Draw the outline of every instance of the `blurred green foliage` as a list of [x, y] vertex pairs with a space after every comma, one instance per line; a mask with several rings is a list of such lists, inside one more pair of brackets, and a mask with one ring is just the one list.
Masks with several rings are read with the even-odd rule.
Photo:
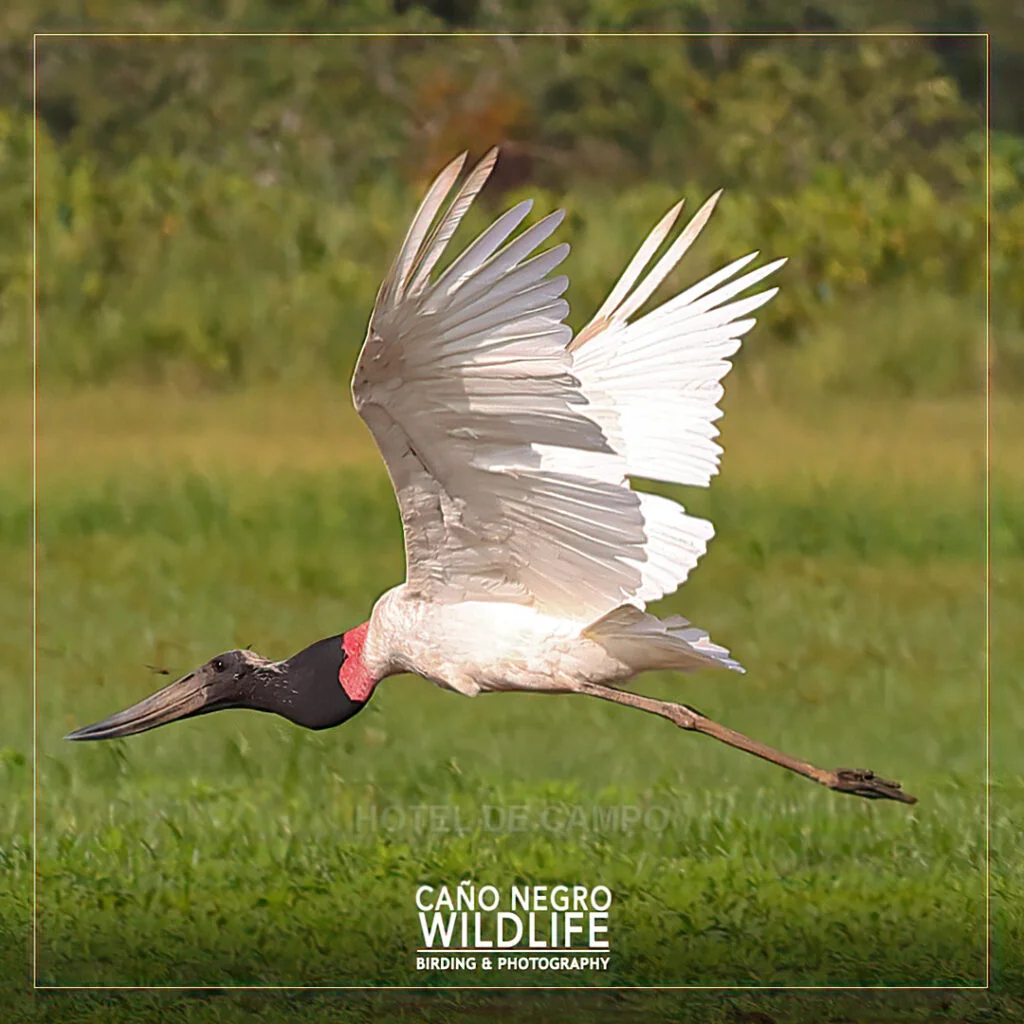
[[[377, 460], [324, 470], [256, 470], [262, 439], [248, 433], [252, 392], [188, 399], [210, 447], [251, 452], [216, 472], [200, 472], [155, 453], [148, 466], [93, 455], [49, 432], [59, 417], [77, 416], [94, 433], [98, 396], [40, 399], [38, 682], [36, 702], [12, 686], [0, 739], [17, 757], [31, 731], [14, 726], [38, 709], [39, 977], [46, 984], [566, 984], [581, 978], [557, 973], [428, 975], [414, 970], [416, 884], [471, 877], [503, 886], [515, 880], [599, 879], [615, 892], [614, 962], [585, 984], [979, 984], [985, 969], [985, 759], [983, 495], [963, 482], [960, 431], [933, 431], [917, 402], [902, 426], [911, 446], [869, 472], [821, 480], [830, 460], [850, 464], [888, 429], [856, 404], [809, 465], [782, 452], [787, 436], [755, 417], [749, 440], [771, 476], [757, 484], [732, 469], [687, 506], [716, 522], [715, 552], [663, 611], [687, 613], [742, 657], [750, 672], [736, 683], [721, 673], [646, 676], [644, 691], [694, 703], [709, 715], [821, 763], [867, 764], [902, 780], [922, 801], [912, 809], [846, 800], [719, 744], [694, 742], [637, 714], [568, 696], [503, 695], [469, 701], [415, 679], [392, 679], [346, 729], [309, 733], [268, 715], [225, 712], [114, 744], [68, 744], [62, 736], [163, 684], [219, 650], [248, 642], [275, 658], [360, 620], [381, 588], [402, 575], [400, 532], [391, 488]], [[1018, 745], [1024, 702], [1006, 699], [992, 732], [1004, 753], [995, 778], [992, 889], [1008, 894], [999, 916], [1008, 938], [998, 969], [1005, 990], [1021, 975], [1022, 874], [1013, 846], [1022, 805]], [[658, 809], [664, 828], [538, 827], [544, 814], [627, 806]], [[0, 548], [9, 561], [28, 545], [29, 496], [1, 491]], [[998, 527], [991, 537], [1001, 591], [1024, 594], [1021, 537]], [[4, 908], [3, 893], [32, 876], [27, 845], [7, 855], [14, 870], [0, 880], [0, 968], [15, 915]], [[421, 804], [457, 809], [461, 825], [416, 826], [411, 810]], [[524, 807], [529, 828], [484, 827], [485, 808]], [[1024, 634], [1008, 628], [993, 663], [1018, 664]], [[996, 482], [1010, 525], [1024, 492], [1007, 478]], [[947, 423], [975, 402], [942, 402]], [[823, 427], [821, 413], [796, 418], [804, 433]], [[14, 762], [6, 773], [15, 786], [30, 773]], [[16, 823], [28, 826], [28, 801], [16, 804]], [[29, 655], [0, 669], [13, 678]]]
[[[985, 380], [986, 192], [984, 38], [460, 37], [341, 36], [318, 38], [40, 38], [38, 42], [38, 276], [41, 378], [95, 381], [126, 376], [220, 384], [349, 372], [379, 282], [428, 177], [454, 153], [503, 144], [503, 157], [471, 227], [522, 195], [536, 196], [538, 214], [565, 205], [574, 325], [585, 322], [654, 221], [682, 193], [693, 206], [720, 185], [728, 191], [705, 238], [673, 279], [674, 285], [754, 247], [791, 258], [742, 367], [780, 388], [931, 394], [978, 390]], [[700, 0], [681, 7], [663, 2], [566, 4], [555, 14], [530, 0], [332, 3], [321, 0], [283, 7], [268, 0], [207, 5], [206, 13], [97, 1], [83, 7], [53, 2], [38, 15], [68, 30], [239, 30], [426, 31], [528, 27], [564, 31], [751, 31], [797, 27], [859, 28], [888, 15], [877, 5], [817, 4], [795, 22], [781, 4]], [[0, 81], [0, 354], [8, 380], [27, 373], [24, 344], [30, 307], [31, 111], [29, 13], [18, 4], [0, 16], [12, 40]], [[993, 372], [1008, 390], [1024, 383], [1024, 283], [1019, 272], [1024, 234], [1024, 145], [1008, 112], [991, 144]], [[910, 15], [909, 27], [932, 28], [931, 14]]]

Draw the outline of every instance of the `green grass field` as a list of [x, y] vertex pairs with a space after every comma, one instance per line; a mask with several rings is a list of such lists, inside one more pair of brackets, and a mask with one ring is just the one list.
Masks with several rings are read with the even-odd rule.
[[[983, 985], [986, 971], [984, 410], [978, 401], [765, 407], [751, 390], [735, 389], [727, 401], [724, 472], [709, 491], [684, 494], [689, 509], [713, 518], [719, 534], [688, 584], [658, 610], [684, 613], [735, 652], [749, 673], [643, 678], [645, 691], [691, 702], [710, 716], [826, 767], [867, 767], [902, 781], [919, 805], [873, 804], [829, 793], [771, 766], [638, 713], [575, 697], [492, 695], [469, 701], [406, 677], [384, 683], [365, 713], [337, 730], [310, 734], [271, 717], [230, 711], [111, 744], [68, 745], [61, 736], [139, 698], [212, 655], [243, 644], [275, 658], [364, 620], [376, 595], [402, 578], [399, 523], [385, 476], [341, 389], [184, 396], [162, 391], [43, 392], [39, 407], [38, 628], [38, 982], [48, 985]], [[854, 996], [657, 996], [666, 1015], [693, 1020], [856, 1020], [997, 1019], [1024, 987], [1024, 870], [1016, 828], [1024, 815], [1024, 760], [1016, 751], [1024, 710], [1011, 668], [1024, 654], [1019, 628], [1024, 577], [1024, 459], [1009, 447], [997, 450], [993, 481], [993, 993], [877, 1003]], [[586, 975], [416, 972], [415, 886], [470, 877], [483, 884], [579, 882], [613, 889], [610, 969]], [[26, 396], [4, 408], [1, 535], [7, 567], [0, 758], [5, 824], [0, 851], [0, 955], [15, 1009], [26, 1018], [68, 1020], [69, 994], [12, 995], [26, 983], [31, 895], [30, 504]], [[521, 1019], [514, 996], [485, 1005], [469, 994], [423, 1004], [351, 996], [330, 1006], [400, 1019], [443, 1019], [454, 1005], [485, 1019]], [[175, 995], [159, 1002], [171, 1020], [278, 1020], [281, 1002], [253, 993], [209, 1000]], [[582, 1007], [555, 993], [545, 1012], [648, 1020], [633, 997], [614, 995]], [[157, 1006], [154, 997], [75, 996], [79, 1019], [108, 1020]], [[995, 436], [1021, 436], [1024, 415], [1007, 404], [994, 407]], [[291, 1002], [293, 1019], [322, 1018], [326, 995]]]

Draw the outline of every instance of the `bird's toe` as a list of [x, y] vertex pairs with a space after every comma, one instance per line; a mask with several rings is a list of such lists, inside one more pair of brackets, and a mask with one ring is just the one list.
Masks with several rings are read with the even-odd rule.
[[901, 785], [897, 782], [879, 777], [869, 770], [855, 769], [841, 769], [835, 772], [835, 780], [830, 788], [840, 792], [848, 793], [870, 799], [891, 799], [910, 804], [917, 803], [917, 798], [903, 791]]

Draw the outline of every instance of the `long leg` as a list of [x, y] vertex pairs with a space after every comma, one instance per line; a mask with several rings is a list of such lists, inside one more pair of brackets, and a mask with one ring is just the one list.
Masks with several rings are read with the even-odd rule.
[[798, 760], [705, 717], [694, 709], [681, 704], [660, 700], [598, 684], [582, 683], [576, 691], [664, 717], [682, 729], [699, 732], [799, 774], [831, 789], [871, 799], [890, 799], [912, 804], [917, 802], [916, 797], [903, 792], [899, 783], [883, 779], [866, 770], [841, 769], [833, 771], [822, 770], [808, 763]]

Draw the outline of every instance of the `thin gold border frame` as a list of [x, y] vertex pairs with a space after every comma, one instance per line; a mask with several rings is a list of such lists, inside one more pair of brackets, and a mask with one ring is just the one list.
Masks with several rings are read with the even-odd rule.
[[[32, 60], [33, 129], [32, 316], [32, 651], [32, 877], [31, 962], [33, 991], [439, 991], [722, 991], [726, 992], [783, 991], [987, 991], [992, 987], [991, 808], [991, 405], [991, 38], [990, 32], [821, 32], [490, 32], [195, 32], [63, 32], [57, 31], [33, 33]], [[39, 984], [38, 976], [38, 880], [37, 859], [38, 781], [38, 697], [37, 674], [38, 580], [38, 263], [38, 44], [40, 39], [69, 38], [492, 38], [556, 38], [568, 36], [578, 38], [984, 38], [985, 42], [985, 390], [985, 661], [984, 684], [985, 722], [985, 984], [981, 985], [946, 986], [828, 985], [784, 985], [510, 986], [466, 985], [438, 986], [382, 985], [75, 985]]]

